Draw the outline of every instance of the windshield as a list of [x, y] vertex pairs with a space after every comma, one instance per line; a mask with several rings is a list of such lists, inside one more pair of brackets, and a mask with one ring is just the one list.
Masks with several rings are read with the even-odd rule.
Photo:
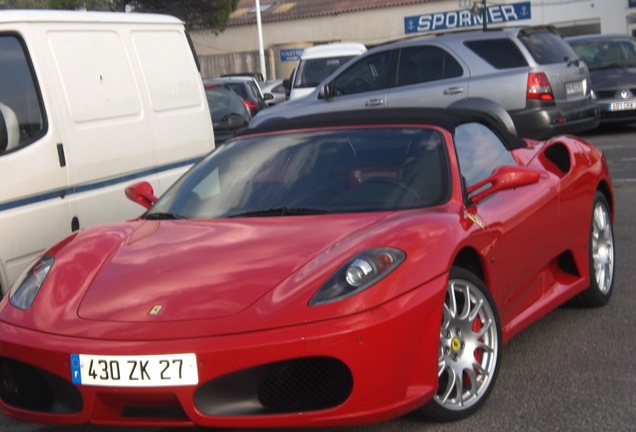
[[627, 68], [636, 67], [636, 43], [630, 39], [613, 39], [611, 40], [592, 40], [572, 42], [572, 46], [579, 56], [587, 65], [590, 70], [596, 70], [614, 68]]
[[544, 30], [535, 30], [529, 29], [519, 32], [519, 39], [528, 50], [537, 64], [544, 65], [566, 63], [576, 59], [576, 54], [567, 42], [560, 36], [552, 31]]
[[246, 137], [227, 142], [195, 166], [161, 197], [147, 214], [146, 218], [209, 218], [304, 215], [329, 213], [385, 211], [437, 205], [447, 200], [449, 192], [449, 171], [443, 136], [437, 130], [425, 128], [367, 128], [272, 134]]
[[302, 88], [312, 88], [318, 86], [320, 82], [334, 71], [353, 57], [353, 55], [349, 55], [345, 56], [333, 57], [325, 58], [305, 59], [300, 62], [293, 87]]
[[216, 123], [227, 122], [228, 117], [235, 116], [247, 116], [246, 109], [240, 97], [231, 90], [221, 87], [215, 87], [206, 90], [206, 95], [213, 122], [217, 125]]

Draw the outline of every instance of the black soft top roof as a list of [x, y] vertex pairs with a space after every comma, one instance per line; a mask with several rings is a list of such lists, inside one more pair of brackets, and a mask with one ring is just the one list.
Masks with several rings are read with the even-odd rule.
[[268, 120], [256, 127], [248, 129], [240, 134], [242, 136], [281, 131], [330, 127], [374, 125], [431, 125], [438, 126], [453, 133], [458, 125], [475, 122], [484, 124], [496, 132], [502, 139], [509, 149], [526, 147], [527, 143], [522, 139], [511, 133], [499, 119], [485, 112], [467, 109], [443, 108], [396, 108], [392, 109], [378, 109], [334, 112], [287, 118], [273, 118]]

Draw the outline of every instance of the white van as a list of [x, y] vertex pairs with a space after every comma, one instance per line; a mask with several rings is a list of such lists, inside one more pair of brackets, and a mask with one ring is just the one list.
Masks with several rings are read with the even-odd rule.
[[149, 180], [157, 193], [161, 193], [194, 162], [214, 148], [213, 129], [197, 61], [180, 19], [160, 15], [89, 12], [0, 10], [0, 285], [2, 294], [7, 291], [11, 282], [35, 255], [65, 236], [83, 227], [138, 216], [139, 207], [125, 198], [124, 187], [141, 178]]
[[351, 42], [341, 42], [314, 46], [306, 49], [302, 53], [298, 64], [289, 80], [285, 80], [283, 84], [289, 91], [290, 99], [297, 98], [308, 94], [325, 78], [342, 65], [354, 57], [365, 52], [367, 49], [363, 44]]

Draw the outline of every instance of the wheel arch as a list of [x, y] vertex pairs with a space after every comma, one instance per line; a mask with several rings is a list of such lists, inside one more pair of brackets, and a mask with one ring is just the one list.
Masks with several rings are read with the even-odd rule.
[[472, 273], [484, 282], [486, 282], [486, 277], [483, 264], [479, 254], [478, 254], [476, 250], [470, 247], [466, 247], [461, 249], [453, 261], [452, 265], [462, 268]]
[[606, 180], [602, 180], [597, 187], [597, 191], [603, 194], [608, 203], [610, 207], [609, 210], [613, 220], [615, 213], [615, 203], [613, 198], [613, 194], [612, 194], [610, 185], [608, 184]]

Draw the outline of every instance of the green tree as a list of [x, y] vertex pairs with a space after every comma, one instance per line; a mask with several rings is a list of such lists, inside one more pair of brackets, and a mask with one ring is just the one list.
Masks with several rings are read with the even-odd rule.
[[210, 28], [218, 32], [224, 30], [230, 15], [236, 8], [239, 0], [131, 0], [126, 3], [135, 10], [146, 12], [163, 13], [175, 16], [183, 20], [190, 29]]
[[47, 9], [47, 0], [0, 0], [0, 9]]
[[[175, 16], [184, 21], [189, 29], [209, 28], [219, 32], [224, 30], [230, 15], [236, 8], [239, 0], [46, 0], [50, 9], [68, 9], [105, 10], [118, 11], [131, 10], [137, 12], [162, 13]], [[0, 0], [2, 2], [12, 0]]]
[[48, 9], [84, 10], [105, 11], [123, 11], [125, 8], [125, 1], [121, 0], [48, 0], [46, 1]]

